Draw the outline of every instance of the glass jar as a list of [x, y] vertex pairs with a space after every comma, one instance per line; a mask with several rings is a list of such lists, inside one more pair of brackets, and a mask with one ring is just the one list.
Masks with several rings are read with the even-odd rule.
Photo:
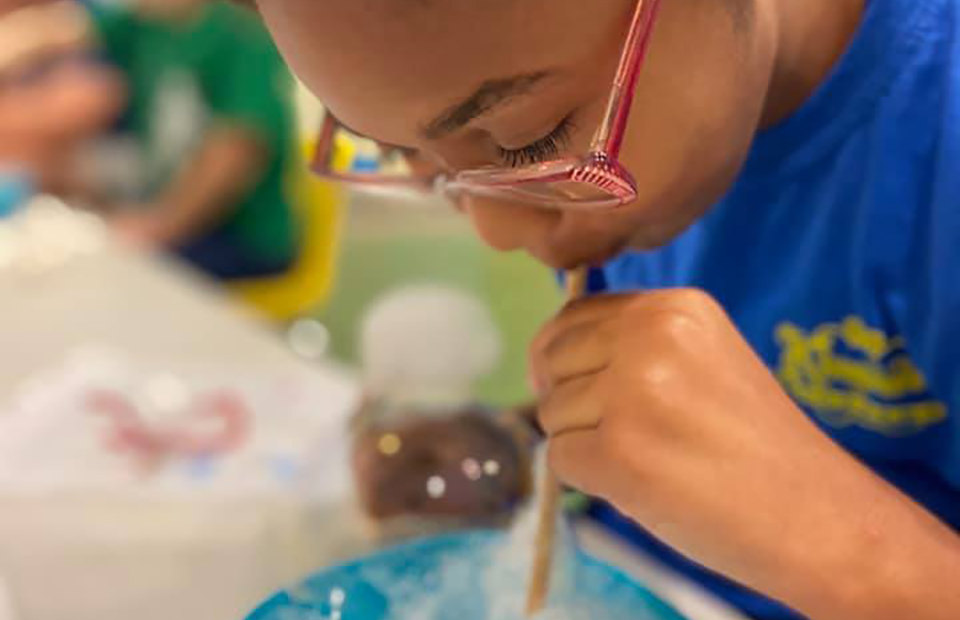
[[375, 400], [365, 403], [358, 413], [354, 430], [352, 463], [358, 499], [362, 511], [374, 523], [378, 537], [391, 540], [462, 528], [485, 528], [506, 526], [519, 505], [527, 499], [532, 490], [531, 453], [535, 434], [531, 426], [513, 411], [502, 411], [476, 404], [437, 406], [396, 405]]

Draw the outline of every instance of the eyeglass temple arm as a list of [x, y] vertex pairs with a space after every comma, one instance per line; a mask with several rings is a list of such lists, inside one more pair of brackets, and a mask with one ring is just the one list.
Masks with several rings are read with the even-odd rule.
[[618, 157], [620, 152], [637, 82], [649, 44], [650, 34], [660, 4], [659, 0], [639, 0], [624, 47], [624, 52], [615, 79], [613, 88], [603, 121], [597, 134], [594, 138], [592, 150], [605, 152], [613, 158]]
[[312, 157], [311, 166], [315, 172], [325, 172], [332, 170], [332, 161], [334, 150], [333, 145], [334, 137], [339, 126], [339, 124], [331, 114], [325, 110], [320, 132], [317, 138]]

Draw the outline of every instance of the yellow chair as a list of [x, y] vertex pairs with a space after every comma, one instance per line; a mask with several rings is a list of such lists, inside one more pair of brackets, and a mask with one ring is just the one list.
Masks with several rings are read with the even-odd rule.
[[[307, 158], [312, 149], [307, 145], [288, 179], [288, 193], [301, 230], [299, 256], [288, 271], [280, 275], [242, 280], [230, 284], [230, 291], [270, 321], [284, 324], [317, 311], [328, 299], [334, 285], [340, 240], [344, 218], [344, 190], [337, 184], [323, 181], [308, 173]], [[352, 158], [354, 149], [351, 144], [338, 142], [335, 164], [345, 166]]]

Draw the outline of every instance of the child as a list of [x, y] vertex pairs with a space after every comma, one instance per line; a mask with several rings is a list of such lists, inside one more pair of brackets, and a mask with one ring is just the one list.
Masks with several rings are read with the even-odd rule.
[[[554, 468], [565, 481], [607, 501], [651, 534], [715, 573], [681, 559], [607, 507], [596, 514], [758, 618], [794, 618], [789, 611], [717, 576], [718, 572], [818, 620], [954, 619], [960, 617], [960, 222], [960, 2], [949, 0], [646, 0], [443, 0], [258, 0], [257, 7], [291, 66], [344, 126], [387, 144], [417, 151], [437, 163], [481, 237], [500, 250], [524, 249], [556, 269], [593, 264], [595, 297], [566, 307], [541, 333], [530, 354]], [[577, 172], [563, 157], [583, 157], [600, 126], [611, 128], [590, 167]], [[649, 40], [646, 61], [635, 85], [631, 73]]]
[[110, 125], [118, 115], [123, 101], [123, 84], [112, 69], [90, 61], [87, 55], [87, 33], [82, 9], [78, 4], [65, 0], [1, 0], [0, 5], [0, 217], [13, 209], [35, 190], [58, 191], [63, 189], [65, 172], [72, 165], [75, 149]]
[[224, 3], [205, 0], [137, 0], [132, 10], [115, 9], [97, 4], [91, 10], [106, 54], [126, 75], [131, 95], [126, 123], [143, 150], [147, 181], [143, 205], [125, 208], [114, 218], [117, 229], [138, 243], [172, 250], [206, 272], [220, 279], [250, 278], [283, 272], [295, 258], [297, 242], [293, 217], [284, 189], [284, 177], [293, 158], [293, 115], [289, 104], [290, 79], [275, 49], [258, 23], [246, 12]]

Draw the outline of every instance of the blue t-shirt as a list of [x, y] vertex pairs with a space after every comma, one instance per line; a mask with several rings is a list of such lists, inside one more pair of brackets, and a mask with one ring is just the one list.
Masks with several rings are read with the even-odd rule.
[[[740, 177], [724, 199], [688, 231], [662, 250], [624, 254], [595, 275], [595, 287], [612, 291], [689, 286], [704, 288], [720, 301], [787, 391], [832, 438], [955, 528], [960, 529], [960, 38], [960, 0], [871, 0], [852, 46], [817, 93], [794, 116], [758, 135]], [[790, 613], [680, 559], [606, 508], [597, 507], [596, 515], [758, 618], [793, 618]]]

